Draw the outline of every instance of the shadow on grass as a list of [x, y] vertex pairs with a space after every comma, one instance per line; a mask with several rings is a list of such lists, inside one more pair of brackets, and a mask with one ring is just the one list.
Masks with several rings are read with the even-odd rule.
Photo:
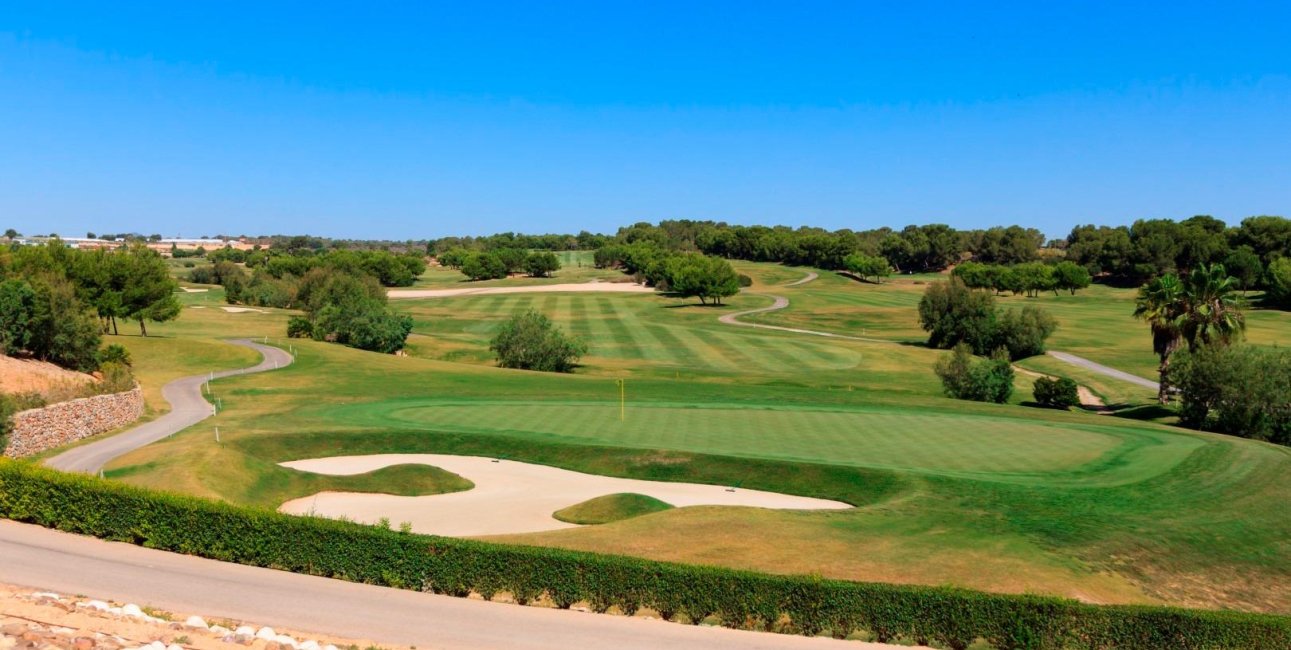
[[1148, 405], [1139, 405], [1135, 406], [1115, 405], [1111, 407], [1113, 416], [1143, 421], [1150, 421], [1175, 416], [1176, 412], [1172, 409], [1158, 404], [1152, 404]]

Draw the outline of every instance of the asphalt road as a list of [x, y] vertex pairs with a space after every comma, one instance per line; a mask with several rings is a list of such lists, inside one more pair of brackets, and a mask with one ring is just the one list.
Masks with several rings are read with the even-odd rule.
[[367, 585], [232, 564], [95, 539], [8, 521], [0, 521], [0, 580], [15, 585], [145, 605], [173, 611], [295, 629], [308, 632], [426, 648], [471, 649], [565, 650], [572, 648], [611, 648], [615, 650], [667, 650], [875, 649], [895, 646], [694, 626], [655, 620], [486, 602]]
[[[154, 420], [119, 434], [68, 450], [45, 461], [46, 466], [65, 471], [95, 473], [115, 458], [129, 452], [172, 435], [212, 415], [212, 407], [202, 396], [202, 385], [213, 376], [208, 374], [181, 378], [163, 385], [162, 395], [172, 407], [170, 411]], [[229, 342], [254, 349], [261, 353], [263, 361], [251, 368], [214, 372], [214, 378], [267, 371], [290, 364], [293, 357], [283, 350], [242, 339]]]
[[1109, 367], [1069, 353], [1057, 351], [1049, 351], [1049, 355], [1060, 360], [1092, 371], [1107, 376], [1157, 391], [1159, 387], [1159, 383], [1113, 368]]

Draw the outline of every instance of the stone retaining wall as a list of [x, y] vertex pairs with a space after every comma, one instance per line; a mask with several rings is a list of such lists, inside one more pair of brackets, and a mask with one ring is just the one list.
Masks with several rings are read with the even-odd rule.
[[18, 412], [12, 416], [13, 425], [3, 455], [10, 457], [24, 457], [67, 444], [129, 424], [139, 418], [144, 413], [144, 402], [141, 389], [137, 384], [134, 389], [120, 393], [95, 396], [57, 403], [41, 408]]

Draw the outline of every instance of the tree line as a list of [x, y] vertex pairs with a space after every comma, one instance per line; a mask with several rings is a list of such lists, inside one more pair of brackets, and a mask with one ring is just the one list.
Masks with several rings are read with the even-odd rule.
[[618, 268], [638, 281], [659, 291], [681, 297], [698, 297], [703, 304], [719, 305], [723, 299], [739, 292], [741, 286], [747, 286], [752, 282], [748, 277], [738, 274], [727, 260], [698, 252], [664, 248], [651, 240], [639, 240], [628, 243], [616, 243], [597, 249], [594, 254], [594, 264], [599, 268]]
[[470, 279], [475, 281], [504, 278], [513, 273], [523, 272], [532, 277], [549, 277], [561, 268], [559, 258], [551, 251], [530, 251], [522, 248], [506, 247], [483, 250], [472, 250], [457, 246], [439, 255], [437, 259], [442, 266], [459, 270]]

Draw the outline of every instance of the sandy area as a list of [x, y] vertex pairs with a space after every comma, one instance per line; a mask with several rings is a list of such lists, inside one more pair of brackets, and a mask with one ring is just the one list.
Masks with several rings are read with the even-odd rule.
[[[25, 588], [0, 585], [0, 647], [29, 647], [50, 650], [110, 650], [154, 647], [183, 648], [187, 650], [222, 650], [241, 647], [266, 650], [273, 644], [280, 650], [328, 650], [332, 648], [373, 647], [368, 640], [333, 638], [287, 630], [264, 628], [259, 625], [223, 619], [199, 619], [186, 614], [159, 611], [136, 605], [37, 591]], [[12, 646], [5, 644], [8, 640], [18, 641]], [[399, 647], [385, 645], [388, 650]]]
[[18, 359], [0, 355], [0, 392], [9, 393], [37, 392], [47, 396], [68, 392], [74, 392], [79, 387], [97, 380], [91, 375], [64, 369], [51, 363], [28, 359]]
[[201, 293], [208, 292], [210, 289], [204, 288], [180, 287], [180, 290], [186, 293]]
[[647, 495], [678, 507], [705, 505], [754, 507], [784, 509], [844, 509], [852, 507], [840, 502], [745, 489], [732, 490], [722, 486], [650, 481], [592, 475], [541, 465], [479, 457], [429, 454], [388, 454], [311, 459], [281, 463], [288, 468], [328, 475], [356, 475], [394, 465], [411, 464], [433, 465], [473, 481], [476, 487], [464, 492], [416, 497], [370, 494], [325, 492], [287, 502], [279, 508], [283, 512], [345, 518], [372, 524], [384, 516], [395, 526], [408, 521], [416, 532], [453, 536], [475, 536], [535, 532], [577, 527], [552, 518], [552, 512], [593, 498], [616, 493], [635, 493]]
[[502, 287], [459, 288], [449, 289], [391, 289], [386, 293], [390, 299], [435, 298], [467, 295], [481, 295], [523, 293], [566, 292], [597, 292], [654, 293], [653, 288], [633, 283], [599, 282], [537, 285]]
[[243, 313], [248, 312], [261, 313], [265, 313], [263, 310], [244, 307], [226, 306], [222, 306], [221, 309], [230, 313]]

